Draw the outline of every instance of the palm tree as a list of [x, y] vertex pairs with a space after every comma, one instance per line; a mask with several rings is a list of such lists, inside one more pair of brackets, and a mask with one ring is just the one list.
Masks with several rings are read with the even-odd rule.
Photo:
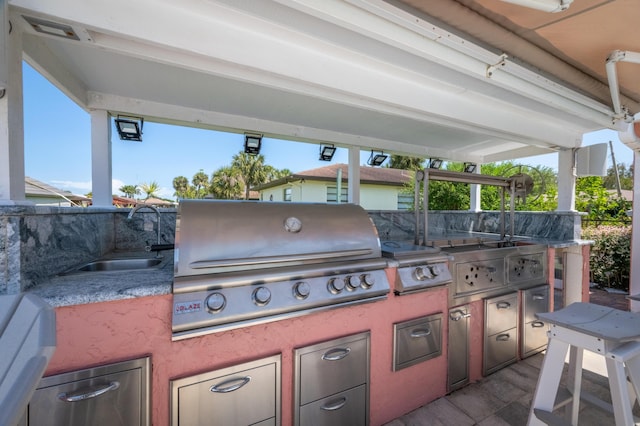
[[174, 194], [177, 198], [187, 198], [186, 196], [188, 192], [189, 188], [189, 182], [187, 178], [183, 176], [178, 176], [173, 179], [172, 185], [175, 191]]
[[264, 167], [264, 155], [250, 155], [241, 151], [232, 158], [232, 167], [238, 170], [244, 184], [245, 198], [249, 200], [250, 188], [266, 181], [266, 173]]
[[210, 192], [217, 198], [222, 199], [237, 199], [241, 197], [243, 188], [243, 182], [238, 170], [230, 166], [220, 168], [213, 173], [211, 180]]
[[420, 158], [406, 156], [392, 155], [388, 167], [396, 169], [411, 170], [415, 171], [420, 170], [424, 168], [424, 159]]
[[206, 190], [209, 184], [209, 178], [207, 174], [201, 169], [192, 177], [192, 183], [195, 188], [195, 191], [197, 195], [197, 198], [204, 198]]
[[155, 181], [153, 181], [149, 183], [144, 183], [140, 184], [140, 187], [142, 191], [146, 194], [145, 200], [149, 200], [148, 199], [153, 197], [157, 197], [157, 193], [160, 189], [159, 184]]
[[141, 193], [140, 188], [136, 185], [122, 185], [118, 190], [124, 194], [125, 194], [125, 196], [129, 198], [133, 198]]

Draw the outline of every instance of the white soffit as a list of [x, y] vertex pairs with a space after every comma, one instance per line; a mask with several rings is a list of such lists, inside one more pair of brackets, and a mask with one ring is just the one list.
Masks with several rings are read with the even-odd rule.
[[[253, 2], [224, 1], [97, 1], [63, 0], [52, 2], [14, 0], [14, 21], [20, 14], [35, 15], [85, 28], [91, 41], [78, 42], [31, 33], [24, 38], [25, 55], [38, 69], [83, 107], [150, 116], [165, 122], [215, 128], [262, 131], [275, 137], [321, 141], [383, 149], [421, 156], [437, 154], [446, 158], [483, 162], [484, 158], [513, 158], [510, 153], [531, 151], [533, 155], [579, 145], [582, 133], [609, 125], [607, 108], [525, 70], [444, 31], [421, 21], [417, 25], [408, 14], [380, 1], [292, 0]], [[496, 66], [488, 76], [487, 72], [493, 60]]]

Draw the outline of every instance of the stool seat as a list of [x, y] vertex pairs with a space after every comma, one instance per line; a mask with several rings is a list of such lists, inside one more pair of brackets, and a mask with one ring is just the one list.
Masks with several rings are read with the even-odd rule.
[[558, 325], [584, 334], [614, 342], [626, 342], [640, 339], [640, 314], [618, 310], [613, 308], [587, 303], [578, 302], [570, 305], [560, 310], [553, 312], [536, 314], [537, 317], [546, 323]]
[[[613, 412], [617, 426], [625, 426], [634, 424], [635, 420], [632, 413], [632, 407], [640, 389], [640, 314], [623, 311], [608, 307], [586, 303], [575, 303], [555, 312], [536, 314], [539, 319], [550, 325], [548, 333], [549, 340], [529, 415], [528, 426], [534, 426], [548, 424], [566, 424], [577, 425], [581, 399]], [[584, 349], [605, 357], [611, 394], [611, 405], [581, 390], [582, 362]], [[567, 412], [570, 423], [556, 417], [554, 413], [554, 405], [568, 350], [570, 355], [568, 389], [572, 396], [572, 403]], [[630, 387], [626, 381], [630, 379]]]

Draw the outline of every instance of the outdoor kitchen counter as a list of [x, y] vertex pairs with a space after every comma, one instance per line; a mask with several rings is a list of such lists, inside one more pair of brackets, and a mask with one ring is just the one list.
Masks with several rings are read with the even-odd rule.
[[[174, 274], [173, 265], [173, 251], [164, 251], [161, 263], [154, 267], [142, 269], [112, 271], [78, 272], [53, 276], [27, 291], [37, 294], [54, 307], [59, 307], [134, 298], [169, 294], [171, 293]], [[145, 257], [152, 258], [153, 254], [134, 252], [125, 254], [119, 253], [103, 257], [99, 259], [131, 257]]]

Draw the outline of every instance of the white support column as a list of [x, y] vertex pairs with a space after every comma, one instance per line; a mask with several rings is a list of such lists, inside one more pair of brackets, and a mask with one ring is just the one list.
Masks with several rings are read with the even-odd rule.
[[[582, 247], [577, 245], [566, 248], [564, 256], [564, 281], [563, 286], [564, 306], [567, 306], [572, 303], [577, 302], [588, 302], [588, 298], [584, 300], [585, 296], [584, 279], [584, 261]], [[588, 293], [588, 288], [586, 292]]]
[[360, 205], [360, 148], [351, 146], [349, 149], [348, 176], [348, 202], [353, 204]]
[[112, 195], [112, 158], [110, 117], [107, 111], [103, 110], [94, 110], [90, 112], [91, 118], [92, 169], [92, 195], [93, 199], [92, 204], [93, 207], [111, 207], [113, 202]]
[[[470, 184], [470, 211], [475, 212], [481, 212], [481, 185], [477, 184]], [[481, 173], [481, 166], [482, 165], [478, 164], [474, 173], [479, 174]]]
[[557, 211], [575, 211], [575, 187], [576, 183], [575, 170], [575, 157], [573, 149], [568, 149], [559, 151], [558, 160], [558, 206]]
[[[633, 296], [640, 295], [640, 173], [634, 173], [633, 182], [632, 226], [631, 245], [631, 256], [629, 294]], [[640, 301], [630, 300], [630, 311], [635, 312], [640, 312]], [[640, 152], [634, 150], [634, 170], [638, 170], [637, 167], [640, 167]]]
[[[4, 55], [0, 60], [0, 103], [0, 204], [8, 205], [15, 204], [25, 204], [25, 165], [24, 142], [23, 88], [22, 63], [22, 33], [15, 25], [9, 34], [8, 9], [6, 1], [0, 0], [0, 32], [4, 33], [0, 40], [0, 54]], [[6, 88], [4, 88], [2, 79], [6, 79]]]

